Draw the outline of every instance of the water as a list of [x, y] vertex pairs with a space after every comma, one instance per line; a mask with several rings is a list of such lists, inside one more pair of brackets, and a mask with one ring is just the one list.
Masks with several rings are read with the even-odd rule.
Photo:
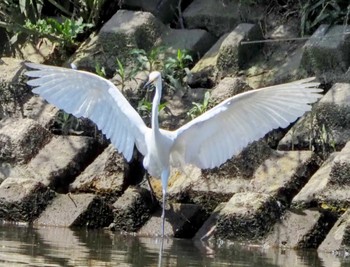
[[[65, 228], [37, 228], [0, 225], [0, 266], [92, 266], [96, 267], [117, 266], [159, 266], [159, 255], [160, 239], [150, 238], [141, 238], [114, 234], [108, 231], [98, 230], [73, 230]], [[164, 252], [162, 258], [162, 266], [186, 267], [191, 266], [254, 266], [258, 267], [287, 266], [304, 266], [321, 267], [350, 266], [350, 260], [336, 257], [328, 253], [318, 253], [314, 251], [301, 251], [265, 249], [255, 247], [223, 246], [210, 247], [198, 242], [188, 240], [166, 239], [164, 243]]]

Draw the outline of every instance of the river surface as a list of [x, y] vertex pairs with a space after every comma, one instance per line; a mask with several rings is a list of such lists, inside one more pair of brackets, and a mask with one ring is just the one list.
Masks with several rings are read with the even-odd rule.
[[37, 228], [22, 226], [9, 226], [0, 225], [0, 266], [91, 266], [95, 267], [106, 266], [174, 266], [178, 267], [199, 266], [255, 266], [259, 267], [274, 266], [288, 266], [292, 267], [303, 266], [323, 267], [350, 266], [350, 258], [339, 258], [329, 253], [318, 253], [314, 251], [303, 251], [268, 249], [264, 249], [256, 247], [246, 247], [218, 245], [210, 246], [200, 242], [194, 242], [190, 240], [164, 239], [164, 251], [160, 261], [159, 253], [160, 239], [152, 238], [144, 238], [115, 234], [109, 231], [99, 230], [73, 230], [66, 228], [53, 228], [49, 227]]

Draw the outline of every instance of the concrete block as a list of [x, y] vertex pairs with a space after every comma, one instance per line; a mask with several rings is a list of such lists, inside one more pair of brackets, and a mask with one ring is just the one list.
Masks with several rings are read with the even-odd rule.
[[247, 21], [251, 21], [255, 22], [259, 21], [263, 14], [261, 8], [255, 5], [251, 7], [235, 1], [226, 1], [229, 3], [224, 3], [223, 1], [209, 0], [194, 0], [185, 10], [183, 13], [184, 20], [187, 27], [191, 29], [198, 28], [204, 28], [214, 35], [218, 37], [226, 33], [231, 31], [241, 22], [241, 18], [244, 17]]
[[186, 50], [191, 53], [194, 59], [205, 54], [216, 41], [217, 39], [211, 34], [204, 30], [200, 29], [173, 29], [169, 28], [164, 31], [161, 36], [161, 44], [168, 48], [168, 52], [176, 56], [178, 49]]
[[111, 229], [117, 231], [135, 232], [146, 223], [146, 221], [150, 218], [152, 213], [157, 205], [156, 199], [153, 200], [151, 196], [151, 192], [143, 188], [128, 188], [124, 193], [113, 205], [114, 220]]
[[82, 68], [94, 71], [96, 62], [99, 62], [100, 65], [106, 68], [107, 73], [114, 73], [117, 68], [116, 57], [127, 66], [129, 64], [131, 57], [130, 53], [131, 49], [136, 48], [143, 49], [147, 51], [154, 47], [157, 43], [165, 27], [164, 24], [150, 13], [148, 12], [123, 10], [119, 10], [110, 20], [105, 23], [98, 34], [91, 37], [82, 44], [71, 60], [73, 63]]
[[348, 69], [350, 62], [350, 49], [348, 44], [350, 39], [349, 35], [343, 33], [350, 30], [350, 26], [338, 25], [320, 25], [319, 27], [304, 46], [304, 53], [302, 59], [301, 66], [310, 73], [324, 74], [327, 73], [327, 76], [333, 76], [337, 73], [344, 73]]
[[211, 90], [210, 99], [210, 106], [213, 107], [218, 104], [227, 99], [235, 95], [251, 90], [252, 88], [240, 78], [224, 77], [215, 88]]
[[311, 207], [317, 205], [332, 212], [339, 212], [346, 208], [350, 202], [350, 192], [349, 173], [350, 159], [349, 161], [350, 151], [350, 142], [348, 142], [346, 146], [339, 152], [332, 153], [329, 157], [315, 173], [308, 182], [293, 199], [292, 204], [293, 206], [302, 207]]
[[26, 101], [31, 95], [29, 90], [24, 81], [23, 73], [25, 69], [23, 65], [23, 61], [18, 59], [6, 57], [2, 57], [0, 63], [0, 120], [6, 118], [10, 117], [15, 118], [23, 118], [23, 105]]
[[234, 195], [220, 212], [217, 223], [215, 237], [223, 239], [230, 239], [234, 241], [258, 241], [264, 237], [272, 228], [281, 214], [281, 209], [278, 201], [269, 195], [267, 194], [248, 192], [242, 192]]
[[317, 153], [327, 153], [339, 150], [345, 145], [350, 138], [350, 122], [348, 118], [350, 117], [350, 84], [344, 83], [337, 83], [322, 97], [318, 103], [314, 105], [312, 112], [308, 113], [294, 125], [279, 143], [278, 150], [308, 149], [312, 148]]
[[300, 68], [303, 51], [303, 47], [306, 41], [300, 40], [296, 42], [282, 41], [278, 41], [278, 39], [282, 40], [299, 38], [300, 31], [298, 28], [298, 21], [289, 21], [285, 24], [280, 24], [275, 25], [276, 22], [281, 23], [281, 21], [276, 21], [271, 13], [272, 17], [271, 21], [273, 25], [271, 29], [264, 32], [264, 39], [271, 40], [263, 43], [262, 51], [259, 52], [250, 64], [244, 70], [246, 81], [252, 88], [259, 88], [294, 81], [305, 77], [305, 72]]
[[[201, 212], [200, 206], [192, 204], [185, 204], [175, 203], [166, 208], [165, 225], [165, 236], [169, 237], [182, 238], [189, 238], [193, 237], [193, 236], [205, 219], [203, 212]], [[161, 214], [161, 209], [159, 209], [146, 223], [137, 233], [137, 235], [142, 236], [159, 236], [161, 233], [161, 227], [162, 223]]]
[[19, 178], [7, 178], [0, 186], [0, 219], [7, 221], [24, 222], [31, 222], [41, 214], [56, 194], [46, 186], [36, 180]]
[[307, 183], [311, 176], [319, 167], [321, 160], [314, 156], [311, 151], [279, 151], [263, 162], [255, 172], [249, 185], [249, 190], [255, 192], [270, 194], [283, 203], [288, 205], [297, 192]]
[[155, 17], [159, 18], [162, 22], [166, 24], [171, 22], [174, 18], [175, 16], [175, 12], [174, 12], [176, 9], [178, 4], [178, 0], [161, 0], [163, 1], [155, 0], [129, 0], [127, 1], [123, 1], [122, 4], [122, 8], [131, 9], [137, 9], [145, 11], [152, 13]]
[[82, 171], [86, 166], [95, 157], [96, 153], [94, 146], [94, 141], [92, 138], [80, 136], [56, 136], [45, 146], [39, 152], [27, 165], [17, 166], [10, 176], [19, 177], [32, 178], [59, 192], [67, 192], [69, 184], [74, 181], [76, 175]]
[[49, 142], [52, 137], [52, 134], [35, 121], [30, 119], [7, 119], [0, 122], [0, 162], [17, 163], [25, 163], [35, 156], [38, 152], [45, 144]]
[[38, 96], [33, 96], [24, 104], [23, 109], [24, 117], [29, 118], [34, 120], [44, 127], [48, 129], [51, 128], [55, 121], [55, 119], [59, 111], [59, 109], [52, 105], [46, 102], [45, 100]]
[[34, 225], [47, 226], [72, 227], [76, 227], [99, 228], [108, 226], [113, 221], [112, 209], [98, 196], [91, 194], [60, 194], [55, 197], [51, 203], [40, 216], [34, 221]]
[[204, 72], [214, 77], [218, 71], [223, 74], [235, 73], [241, 69], [257, 52], [261, 46], [260, 44], [241, 45], [242, 40], [253, 40], [262, 38], [260, 29], [257, 25], [245, 23], [238, 25], [234, 30], [229, 33], [222, 36], [204, 55], [192, 69], [193, 75], [200, 75]]
[[332, 252], [340, 255], [345, 256], [348, 252], [350, 245], [350, 212], [348, 209], [337, 221], [334, 225], [321, 244], [318, 248], [318, 251], [328, 252]]
[[209, 170], [201, 170], [195, 167], [187, 167], [184, 172], [175, 172], [171, 177], [168, 193], [170, 201], [197, 203], [202, 206], [205, 211], [212, 212], [220, 202], [226, 202], [231, 198], [233, 194], [247, 190], [252, 176], [254, 172], [265, 160], [271, 156], [274, 152], [264, 141], [257, 141], [247, 146], [241, 153], [229, 160], [220, 167]]
[[121, 194], [125, 184], [125, 161], [123, 157], [119, 154], [118, 154], [113, 145], [109, 145], [84, 171], [75, 178], [74, 182], [69, 185], [70, 192], [86, 192], [84, 193], [93, 192], [99, 194], [117, 195]]
[[335, 217], [329, 216], [316, 210], [306, 210], [289, 210], [281, 217], [281, 221], [275, 224], [271, 233], [267, 237], [263, 246], [287, 248], [317, 248], [323, 240], [335, 221]]

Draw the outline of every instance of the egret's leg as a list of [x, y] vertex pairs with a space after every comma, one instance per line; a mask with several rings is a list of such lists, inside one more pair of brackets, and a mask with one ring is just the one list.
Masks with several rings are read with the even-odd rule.
[[167, 170], [163, 170], [161, 174], [162, 188], [162, 218], [162, 231], [161, 229], [162, 235], [162, 239], [164, 238], [165, 224], [165, 214], [166, 196], [167, 192], [168, 180], [170, 172], [169, 169], [165, 169]]
[[162, 218], [161, 216], [162, 220], [162, 239], [164, 238], [165, 218], [165, 213], [166, 197], [166, 190], [163, 189], [162, 204]]

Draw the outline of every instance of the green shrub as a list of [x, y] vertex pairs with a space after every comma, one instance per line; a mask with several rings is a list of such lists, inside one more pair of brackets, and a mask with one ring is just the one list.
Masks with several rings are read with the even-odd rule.
[[56, 19], [50, 18], [40, 19], [33, 23], [28, 19], [25, 22], [24, 28], [28, 29], [30, 31], [38, 37], [47, 37], [53, 41], [57, 43], [63, 47], [68, 48], [74, 46], [76, 42], [78, 35], [84, 32], [86, 28], [90, 28], [94, 25], [84, 23], [82, 18], [75, 20], [66, 18], [63, 22], [59, 23]]

